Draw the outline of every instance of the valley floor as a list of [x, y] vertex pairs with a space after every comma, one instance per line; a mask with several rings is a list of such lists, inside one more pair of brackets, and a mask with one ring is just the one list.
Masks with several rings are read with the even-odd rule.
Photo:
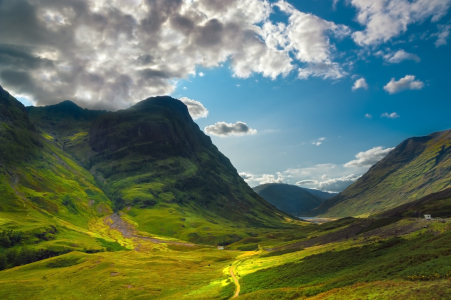
[[111, 215], [90, 226], [106, 238], [114, 239], [129, 250], [92, 253], [75, 252], [0, 271], [0, 299], [231, 299], [363, 299], [451, 299], [451, 222], [417, 220], [413, 219], [376, 220], [347, 218], [319, 225], [306, 225], [293, 229], [261, 231], [258, 236], [246, 238], [221, 250], [215, 247], [190, 244], [174, 240], [166, 241], [157, 237], [147, 237], [116, 215]]

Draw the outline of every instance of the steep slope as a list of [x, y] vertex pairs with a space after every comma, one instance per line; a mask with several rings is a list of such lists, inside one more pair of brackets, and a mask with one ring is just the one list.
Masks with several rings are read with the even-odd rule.
[[388, 218], [395, 217], [402, 217], [423, 218], [425, 214], [430, 214], [434, 218], [451, 218], [451, 187], [442, 191], [428, 195], [420, 199], [401, 205], [397, 207], [381, 213], [376, 215], [376, 217]]
[[69, 100], [66, 100], [58, 104], [41, 107], [27, 107], [28, 114], [33, 123], [39, 128], [53, 138], [53, 142], [59, 147], [73, 156], [84, 166], [88, 166], [89, 162], [89, 157], [92, 153], [87, 143], [90, 128], [94, 119], [103, 114], [107, 113], [107, 111], [101, 110], [92, 110], [84, 109]]
[[1, 155], [0, 176], [0, 233], [4, 235], [6, 231], [13, 230], [23, 237], [20, 242], [21, 246], [29, 244], [41, 248], [56, 248], [66, 252], [69, 248], [78, 249], [89, 248], [97, 246], [95, 238], [91, 238], [86, 234], [90, 229], [90, 223], [112, 212], [110, 201], [98, 187], [93, 176], [74, 161], [71, 156], [55, 145], [52, 137], [37, 130], [30, 120], [24, 106], [0, 87], [0, 151]]
[[451, 130], [433, 133], [427, 136], [410, 138], [404, 141], [399, 145], [358, 180], [338, 195], [326, 201], [318, 208], [311, 212], [311, 215], [319, 215], [339, 217], [346, 216], [366, 215], [384, 211], [418, 199], [432, 193], [441, 191], [451, 186]]
[[326, 192], [314, 189], [304, 188], [306, 187], [300, 187], [303, 189], [316, 196], [322, 200], [324, 201], [333, 197], [337, 195], [337, 193], [334, 193]]
[[187, 108], [181, 101], [168, 97], [154, 97], [143, 101], [128, 109], [99, 116], [94, 122], [89, 132], [89, 145], [93, 153], [90, 158], [90, 169], [114, 203], [117, 210], [121, 210], [125, 217], [136, 223], [141, 231], [179, 238], [195, 242], [216, 243], [227, 243], [240, 238], [238, 234], [244, 234], [245, 227], [273, 227], [282, 226], [287, 216], [280, 212], [252, 191], [239, 175], [228, 159], [213, 145], [209, 137], [204, 134], [192, 120]]
[[14, 98], [0, 86], [0, 169], [2, 165], [10, 165], [16, 163], [22, 162], [36, 156], [39, 150], [42, 146], [38, 139], [35, 126], [29, 120], [25, 107], [18, 101]]
[[282, 211], [295, 215], [301, 215], [319, 206], [323, 202], [320, 198], [297, 186], [287, 184], [269, 183], [270, 184], [265, 184], [252, 188], [255, 192]]
[[204, 134], [192, 120], [185, 105], [181, 102], [170, 97], [154, 97], [143, 101], [128, 109], [116, 112], [94, 111], [83, 109], [69, 101], [46, 107], [27, 107], [32, 121], [53, 140], [54, 145], [68, 153], [95, 176], [97, 183], [113, 202], [116, 210], [120, 212], [122, 218], [134, 224], [140, 231], [197, 242], [215, 244], [226, 244], [254, 233], [249, 228], [257, 228], [286, 226], [287, 216], [253, 192], [241, 178], [230, 162], [212, 143], [209, 137]]

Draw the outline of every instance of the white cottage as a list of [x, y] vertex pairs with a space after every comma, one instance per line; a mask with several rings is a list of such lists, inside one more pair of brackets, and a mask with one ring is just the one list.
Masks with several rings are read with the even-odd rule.
[[430, 214], [426, 214], [424, 215], [425, 219], [426, 220], [432, 220], [432, 218]]

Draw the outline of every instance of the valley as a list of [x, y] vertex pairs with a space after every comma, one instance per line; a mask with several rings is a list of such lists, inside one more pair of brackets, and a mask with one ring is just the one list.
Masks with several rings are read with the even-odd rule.
[[[69, 101], [43, 107], [25, 107], [0, 87], [0, 294], [2, 299], [286, 299], [443, 299], [451, 297], [451, 220], [447, 149], [451, 139], [448, 131], [406, 141], [369, 170], [361, 179], [340, 194], [314, 192], [287, 185], [266, 185], [251, 189], [229, 161], [193, 121], [184, 103], [170, 97], [149, 98], [127, 109], [114, 112], [84, 109]], [[300, 220], [295, 215], [311, 215], [328, 222], [319, 222]], [[423, 214], [433, 214], [434, 220], [425, 220]]]

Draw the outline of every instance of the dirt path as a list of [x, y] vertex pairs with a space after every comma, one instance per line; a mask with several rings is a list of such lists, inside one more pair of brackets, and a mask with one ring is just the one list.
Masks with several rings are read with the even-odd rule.
[[231, 268], [230, 266], [230, 273], [236, 286], [236, 290], [234, 296], [231, 298], [235, 298], [239, 296], [240, 290], [240, 285], [238, 280], [235, 276], [233, 271], [234, 267], [233, 265]]
[[[118, 230], [126, 238], [133, 238], [150, 241], [150, 242], [159, 244], [162, 243], [166, 243], [166, 244], [182, 246], [193, 247], [195, 246], [195, 244], [189, 243], [162, 240], [155, 238], [146, 237], [138, 235], [137, 230], [133, 226], [122, 219], [119, 214], [115, 213], [107, 218], [105, 223], [112, 229]], [[108, 223], [108, 219], [112, 221]]]

